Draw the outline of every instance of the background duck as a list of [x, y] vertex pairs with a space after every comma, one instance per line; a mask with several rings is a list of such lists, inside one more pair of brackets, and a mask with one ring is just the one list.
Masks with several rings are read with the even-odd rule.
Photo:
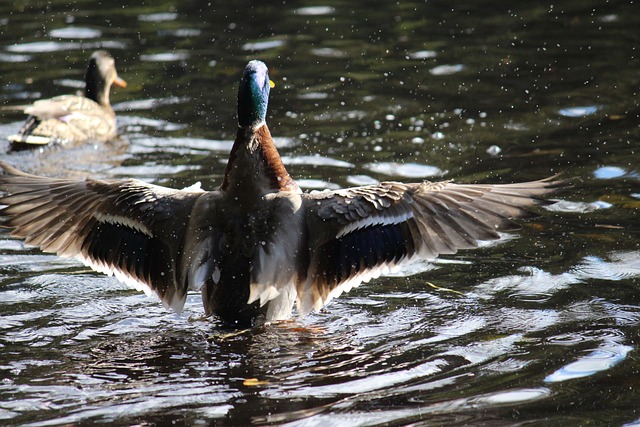
[[13, 110], [20, 110], [29, 116], [18, 134], [8, 136], [8, 140], [13, 144], [14, 148], [19, 148], [56, 143], [81, 143], [87, 141], [107, 141], [116, 137], [116, 127], [115, 114], [110, 104], [109, 97], [110, 89], [113, 84], [120, 87], [126, 87], [127, 83], [117, 75], [114, 59], [104, 49], [93, 52], [89, 60], [85, 77], [86, 86], [83, 95], [64, 95], [37, 101], [31, 105], [5, 108]]
[[1, 200], [4, 226], [14, 228], [12, 234], [43, 250], [78, 259], [100, 272], [114, 275], [130, 285], [157, 295], [169, 306], [181, 311], [188, 290], [201, 290], [206, 314], [215, 314], [231, 324], [243, 326], [289, 318], [295, 303], [300, 316], [319, 308], [343, 292], [403, 264], [477, 246], [479, 240], [499, 239], [498, 231], [512, 229], [511, 218], [527, 216], [528, 208], [545, 202], [539, 198], [554, 191], [562, 181], [544, 180], [516, 184], [494, 185], [419, 182], [410, 184], [397, 182], [304, 194], [286, 171], [265, 121], [271, 84], [265, 63], [251, 60], [244, 70], [238, 93], [238, 129], [222, 185], [213, 191], [174, 190], [131, 179], [112, 181], [89, 179], [78, 181], [48, 178], [25, 174], [3, 163], [6, 174], [0, 176], [0, 189], [7, 193]]

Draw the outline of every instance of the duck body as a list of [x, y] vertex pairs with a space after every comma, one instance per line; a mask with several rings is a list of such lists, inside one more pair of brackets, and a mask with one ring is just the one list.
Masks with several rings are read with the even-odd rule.
[[159, 296], [167, 305], [181, 311], [189, 290], [201, 290], [206, 314], [215, 314], [232, 325], [245, 326], [288, 318], [295, 304], [300, 315], [319, 308], [343, 292], [408, 262], [476, 247], [479, 240], [499, 239], [498, 231], [512, 229], [511, 218], [528, 216], [530, 207], [548, 202], [541, 199], [563, 183], [549, 179], [518, 184], [491, 185], [419, 182], [410, 184], [395, 182], [323, 192], [303, 193], [287, 172], [278, 153], [265, 120], [270, 84], [265, 64], [252, 60], [245, 69], [238, 93], [239, 127], [221, 187], [210, 192], [170, 189], [133, 180], [111, 181], [88, 179], [81, 181], [61, 180], [26, 174], [0, 162], [6, 173], [0, 176], [3, 225], [14, 229], [11, 234], [47, 251], [78, 259], [100, 272], [114, 275], [130, 285]]
[[193, 288], [202, 287], [204, 305], [207, 312], [243, 324], [254, 324], [261, 321], [285, 318], [289, 316], [295, 300], [294, 278], [305, 232], [300, 190], [289, 177], [281, 163], [275, 167], [269, 162], [270, 156], [262, 150], [267, 146], [280, 161], [266, 123], [256, 128], [240, 128], [233, 148], [225, 179], [219, 190], [204, 194], [196, 204], [191, 216], [193, 223], [185, 239], [189, 244], [183, 264], [192, 270], [188, 276]]
[[85, 77], [85, 89], [83, 95], [63, 95], [48, 99], [38, 100], [31, 105], [8, 108], [21, 110], [29, 116], [18, 134], [7, 137], [15, 148], [52, 144], [80, 143], [88, 141], [107, 141], [112, 139], [117, 135], [116, 124], [116, 117], [109, 100], [110, 87], [114, 84], [121, 87], [126, 87], [126, 82], [117, 76], [114, 59], [105, 51], [96, 51], [90, 57]]

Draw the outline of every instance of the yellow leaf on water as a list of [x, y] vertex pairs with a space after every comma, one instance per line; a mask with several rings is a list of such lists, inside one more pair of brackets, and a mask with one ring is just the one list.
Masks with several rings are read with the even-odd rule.
[[254, 386], [266, 385], [270, 383], [267, 381], [259, 380], [256, 378], [248, 378], [243, 381], [243, 385], [251, 387]]
[[454, 293], [460, 295], [464, 295], [464, 294], [460, 292], [455, 290], [442, 287], [440, 287], [430, 282], [425, 282], [426, 284], [435, 289], [441, 291], [445, 291]]

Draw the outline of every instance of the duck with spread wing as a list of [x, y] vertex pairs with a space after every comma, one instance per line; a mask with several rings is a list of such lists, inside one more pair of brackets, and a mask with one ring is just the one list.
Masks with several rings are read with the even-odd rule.
[[26, 174], [4, 163], [0, 183], [3, 226], [13, 228], [12, 235], [49, 252], [79, 260], [100, 272], [112, 274], [133, 287], [155, 294], [167, 305], [180, 312], [189, 290], [200, 290], [206, 314], [213, 314], [234, 325], [243, 326], [289, 318], [295, 305], [299, 316], [318, 309], [343, 292], [406, 263], [476, 247], [480, 240], [499, 239], [499, 231], [512, 228], [512, 218], [528, 216], [530, 208], [547, 202], [542, 199], [564, 183], [550, 179], [514, 184], [458, 184], [450, 181], [409, 183], [384, 182], [374, 185], [310, 193], [302, 192], [285, 168], [265, 121], [271, 84], [265, 63], [253, 60], [245, 68], [238, 91], [238, 129], [221, 186], [213, 191], [176, 190], [133, 180], [104, 180], [88, 178], [81, 181], [49, 178]]

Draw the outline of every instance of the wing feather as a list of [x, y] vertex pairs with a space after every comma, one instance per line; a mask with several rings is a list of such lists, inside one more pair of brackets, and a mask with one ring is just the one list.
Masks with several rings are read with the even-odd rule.
[[530, 208], [547, 202], [539, 197], [550, 194], [567, 183], [551, 179], [515, 184], [457, 184], [450, 182], [404, 184], [396, 182], [384, 182], [377, 185], [307, 194], [304, 198], [310, 254], [308, 263], [303, 266], [296, 284], [298, 292], [298, 309], [303, 315], [312, 309], [319, 309], [329, 300], [363, 282], [396, 269], [403, 264], [418, 259], [431, 260], [442, 254], [453, 254], [459, 250], [477, 247], [480, 240], [492, 240], [500, 238], [498, 231], [509, 230], [517, 226], [511, 219], [531, 216]]
[[0, 176], [0, 190], [7, 193], [0, 201], [5, 206], [0, 211], [3, 218], [2, 226], [12, 228], [11, 235], [25, 239], [26, 243], [65, 257], [75, 258], [98, 271], [117, 277], [129, 285], [149, 293], [155, 293], [168, 305], [180, 310], [184, 302], [189, 284], [187, 278], [180, 273], [186, 269], [181, 263], [185, 236], [192, 207], [198, 198], [205, 193], [169, 189], [134, 180], [108, 181], [88, 179], [84, 181], [72, 181], [39, 177], [23, 173], [0, 162], [7, 173]]

